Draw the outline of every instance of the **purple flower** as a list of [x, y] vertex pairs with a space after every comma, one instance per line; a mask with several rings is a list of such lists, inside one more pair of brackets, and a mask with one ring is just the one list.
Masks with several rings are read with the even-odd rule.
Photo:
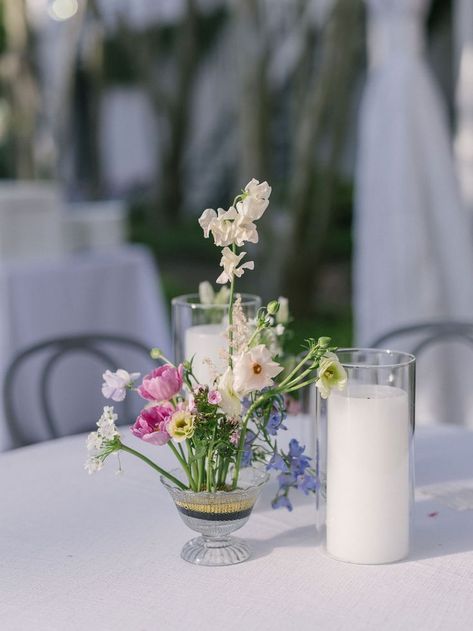
[[242, 465], [245, 467], [250, 465], [253, 459], [253, 455], [252, 450], [253, 443], [256, 438], [256, 434], [250, 430], [248, 430], [245, 435], [244, 448], [242, 458]]
[[289, 444], [289, 456], [292, 458], [296, 458], [300, 456], [304, 452], [305, 448], [305, 446], [301, 446], [297, 440], [292, 438]]
[[274, 408], [270, 415], [266, 425], [266, 431], [271, 435], [276, 436], [279, 429], [285, 430], [288, 428], [282, 424], [284, 419], [284, 415], [282, 411]]
[[280, 489], [287, 489], [292, 486], [296, 483], [296, 479], [294, 475], [290, 473], [286, 473], [282, 472], [284, 473], [279, 474], [277, 479], [279, 484]]
[[234, 431], [230, 436], [230, 443], [234, 445], [234, 446], [238, 446], [240, 438], [240, 432], [238, 431]]
[[268, 471], [272, 469], [277, 470], [284, 472], [288, 472], [288, 468], [283, 458], [279, 453], [275, 452], [266, 467]]
[[183, 368], [182, 364], [177, 368], [169, 364], [166, 364], [154, 370], [143, 378], [141, 386], [137, 389], [139, 394], [145, 399], [152, 401], [166, 401], [170, 399], [181, 390], [183, 383]]
[[273, 500], [272, 504], [272, 508], [274, 509], [283, 508], [287, 508], [288, 511], [292, 511], [293, 509], [292, 505], [288, 498], [284, 495], [280, 495]]
[[306, 496], [311, 492], [315, 492], [317, 489], [317, 481], [315, 477], [307, 473], [306, 472], [303, 476], [299, 477], [297, 481], [297, 485], [298, 489], [302, 491]]
[[145, 441], [155, 445], [165, 445], [170, 439], [170, 435], [167, 430], [167, 425], [174, 411], [173, 407], [168, 404], [160, 406], [154, 406], [143, 409], [132, 427], [130, 428], [133, 435]]
[[222, 398], [221, 393], [217, 390], [210, 390], [207, 397], [208, 403], [212, 404], [213, 405], [217, 405], [221, 402]]

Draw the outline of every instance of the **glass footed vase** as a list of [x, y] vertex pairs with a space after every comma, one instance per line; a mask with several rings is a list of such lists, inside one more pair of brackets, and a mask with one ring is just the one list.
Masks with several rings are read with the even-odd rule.
[[[201, 535], [187, 542], [181, 552], [181, 557], [190, 563], [207, 566], [224, 566], [240, 563], [248, 559], [250, 555], [249, 545], [243, 540], [229, 535], [239, 529], [247, 522], [263, 486], [269, 478], [269, 474], [264, 470], [249, 467], [241, 470], [239, 478], [239, 488], [233, 491], [201, 492], [194, 492], [190, 490], [181, 490], [161, 475], [161, 481], [170, 494], [182, 519], [187, 526]], [[185, 481], [182, 470], [176, 470], [171, 473], [180, 480]]]

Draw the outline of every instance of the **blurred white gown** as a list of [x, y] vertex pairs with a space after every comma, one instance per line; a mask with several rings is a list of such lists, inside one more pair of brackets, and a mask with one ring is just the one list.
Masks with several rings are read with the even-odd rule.
[[[356, 182], [355, 251], [354, 270], [356, 335], [359, 346], [369, 344], [373, 339], [393, 328], [422, 321], [464, 319], [473, 322], [473, 242], [467, 214], [461, 203], [444, 109], [424, 57], [424, 21], [429, 2], [425, 0], [367, 0], [368, 8], [370, 72], [361, 108]], [[458, 406], [456, 369], [450, 359], [444, 370], [445, 348], [430, 353], [428, 373], [423, 374], [418, 395], [418, 419], [457, 422], [464, 413]]]

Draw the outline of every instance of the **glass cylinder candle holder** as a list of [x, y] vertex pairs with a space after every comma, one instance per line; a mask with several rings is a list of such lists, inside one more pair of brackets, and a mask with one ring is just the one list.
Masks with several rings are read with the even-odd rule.
[[[200, 384], [210, 385], [213, 381], [215, 371], [224, 372], [226, 365], [225, 354], [228, 350], [228, 340], [226, 334], [226, 330], [228, 326], [228, 304], [204, 304], [200, 302], [198, 293], [175, 297], [172, 301], [172, 322], [174, 359], [176, 364], [193, 358], [193, 373]], [[241, 294], [241, 304], [244, 315], [249, 320], [254, 319], [261, 304], [261, 300], [258, 296], [247, 294]]]
[[342, 561], [363, 564], [379, 564], [395, 562], [408, 557], [414, 482], [413, 459], [413, 440], [415, 421], [415, 356], [405, 353], [373, 349], [341, 349], [336, 353], [347, 373], [347, 385], [343, 391], [333, 390], [326, 401], [317, 394], [316, 411], [316, 464], [319, 482], [317, 494], [317, 527], [322, 534], [327, 555]]

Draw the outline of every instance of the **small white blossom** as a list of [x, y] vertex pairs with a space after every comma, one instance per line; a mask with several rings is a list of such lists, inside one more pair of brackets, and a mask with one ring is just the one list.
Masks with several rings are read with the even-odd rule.
[[87, 460], [84, 466], [85, 470], [90, 474], [92, 474], [96, 472], [101, 470], [103, 467], [103, 460], [100, 458], [96, 456], [92, 456], [87, 459]]
[[260, 344], [243, 353], [237, 357], [234, 363], [234, 388], [241, 396], [245, 396], [251, 392], [265, 388], [273, 385], [273, 378], [279, 374], [284, 368], [272, 359], [272, 354], [264, 344]]
[[246, 269], [254, 270], [254, 262], [250, 261], [246, 262], [239, 266], [240, 262], [246, 254], [246, 252], [242, 252], [238, 254], [233, 253], [227, 246], [222, 251], [222, 256], [220, 264], [224, 270], [218, 278], [216, 282], [220, 284], [225, 284], [232, 281], [234, 276], [241, 277]]
[[115, 421], [118, 419], [118, 415], [114, 412], [114, 408], [110, 406], [105, 406], [102, 415], [97, 423], [98, 428], [98, 434], [106, 440], [111, 440], [118, 435], [118, 432], [115, 425]]
[[125, 370], [119, 368], [116, 372], [112, 372], [109, 370], [105, 371], [102, 376], [104, 380], [102, 387], [102, 393], [105, 398], [109, 398], [118, 402], [125, 400], [127, 388], [131, 387], [133, 383], [140, 375], [140, 373], [129, 373]]
[[92, 452], [101, 451], [103, 444], [103, 437], [97, 432], [92, 432], [88, 435], [86, 444], [88, 452]]

